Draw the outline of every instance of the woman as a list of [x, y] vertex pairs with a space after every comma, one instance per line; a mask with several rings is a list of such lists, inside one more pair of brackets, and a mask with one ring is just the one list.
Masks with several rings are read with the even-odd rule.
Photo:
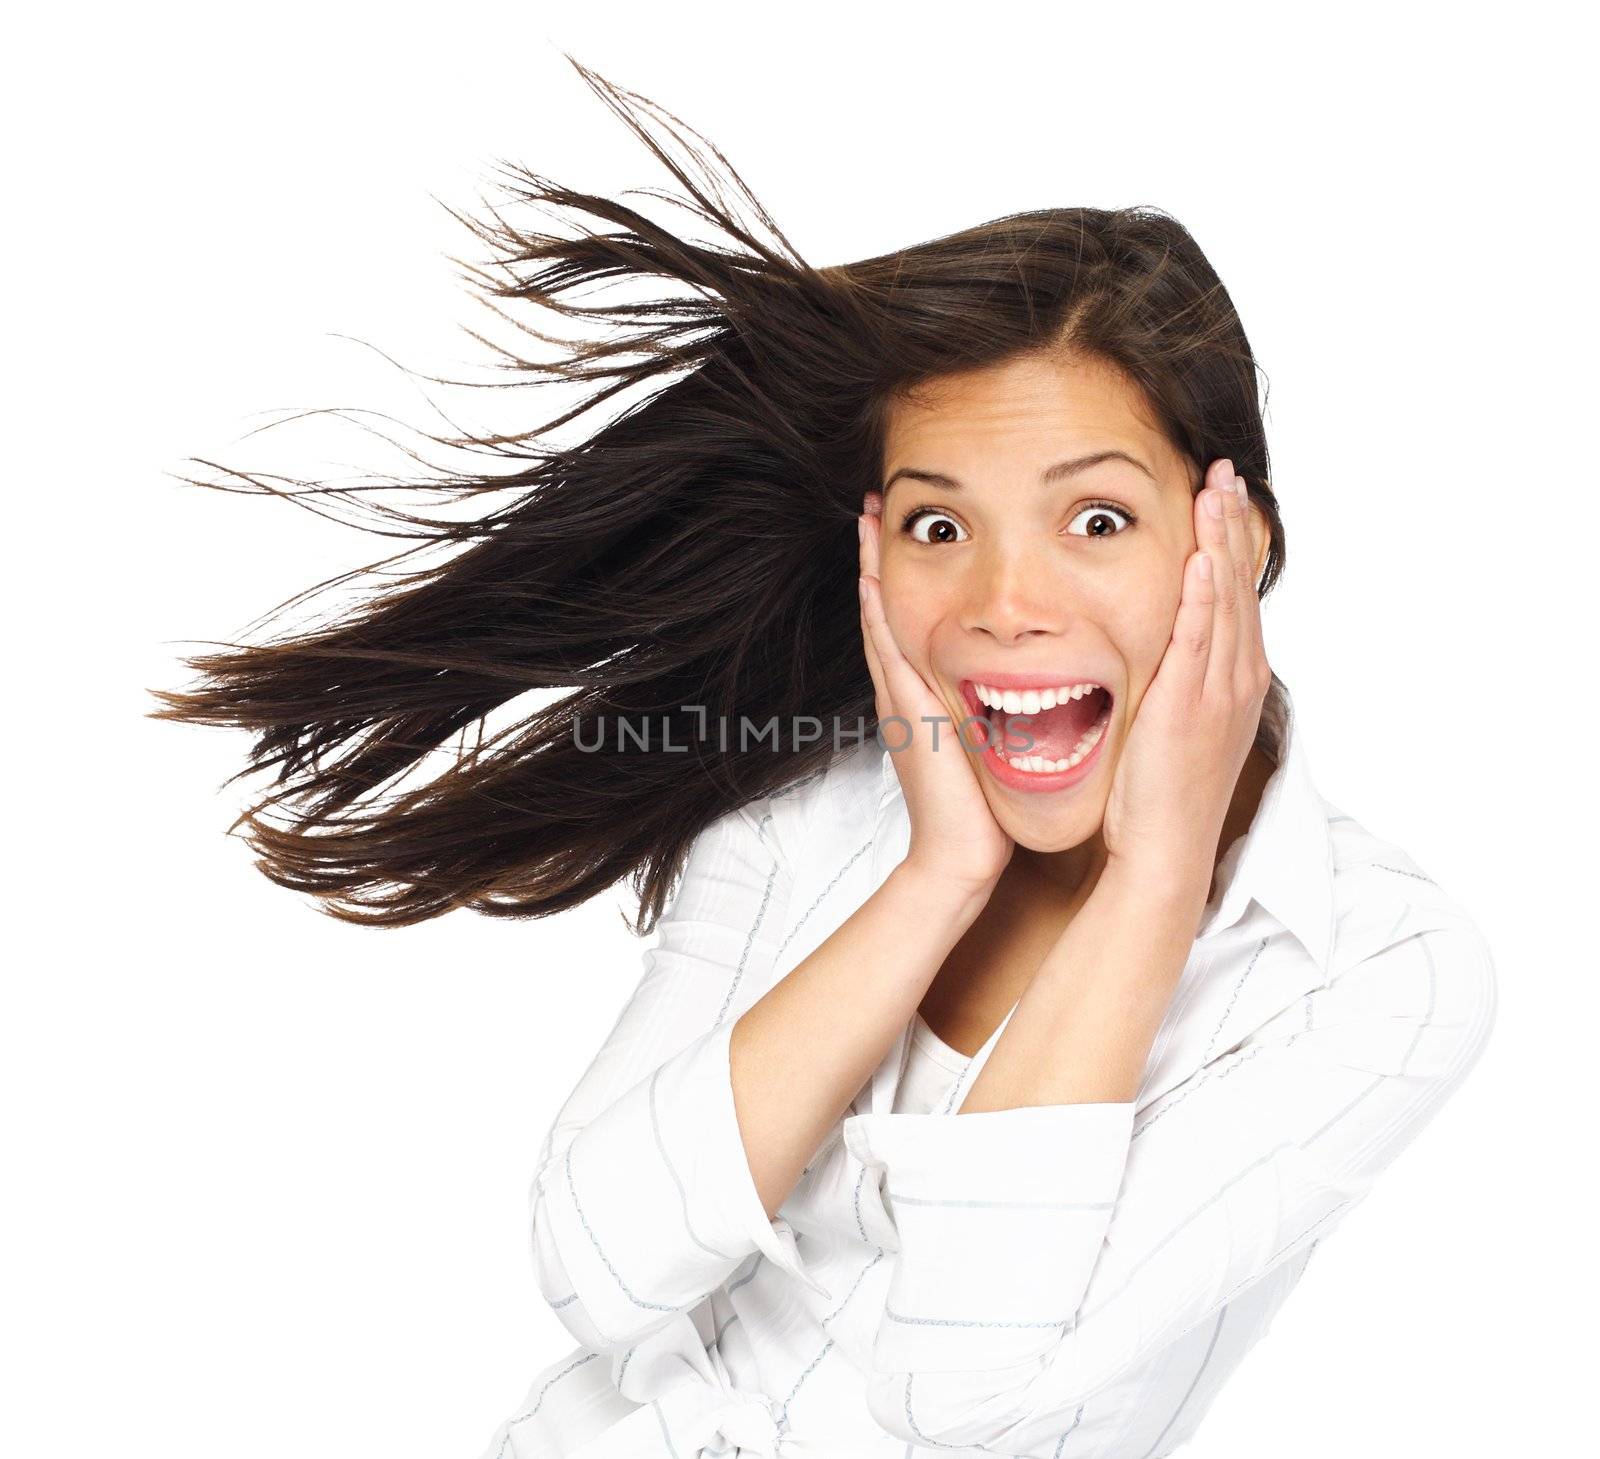
[[[522, 917], [561, 911], [633, 872], [656, 941], [632, 1000], [546, 1134], [529, 1197], [539, 1290], [579, 1346], [543, 1369], [484, 1457], [972, 1453], [1154, 1459], [1183, 1443], [1329, 1234], [1456, 1087], [1480, 1054], [1495, 1017], [1493, 967], [1472, 922], [1412, 862], [1317, 794], [1288, 695], [1266, 665], [1257, 605], [1284, 561], [1249, 348], [1226, 293], [1188, 233], [1160, 212], [1069, 209], [1009, 218], [881, 258], [819, 272], [747, 230], [708, 168], [699, 181], [658, 144], [615, 88], [578, 67], [740, 249], [690, 244], [627, 208], [531, 177], [525, 196], [616, 225], [572, 239], [486, 227], [512, 277], [494, 292], [636, 329], [553, 365], [515, 361], [538, 377], [636, 382], [689, 372], [580, 443], [507, 478], [457, 478], [461, 490], [523, 489], [510, 510], [426, 528], [472, 548], [326, 633], [195, 661], [212, 685], [168, 700], [167, 717], [255, 727], [257, 754], [314, 805], [287, 831], [250, 819], [265, 871], [353, 920], [411, 922], [458, 905]], [[505, 748], [362, 818], [356, 800], [522, 689], [576, 686]], [[558, 298], [577, 282], [664, 273], [696, 294], [607, 312]], [[519, 455], [535, 432], [467, 442]]]

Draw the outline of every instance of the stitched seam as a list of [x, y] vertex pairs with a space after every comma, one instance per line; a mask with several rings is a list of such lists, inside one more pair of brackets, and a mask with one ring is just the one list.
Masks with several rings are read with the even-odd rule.
[[1239, 993], [1268, 945], [1269, 939], [1264, 937], [1258, 944], [1254, 953], [1238, 980], [1208, 1043], [1202, 1056], [1202, 1062], [1209, 1061], [1213, 1047], [1235, 1005]]
[[570, 1373], [601, 1356], [597, 1353], [587, 1353], [550, 1378], [541, 1389], [532, 1406], [524, 1413], [508, 1421], [505, 1434], [496, 1453], [496, 1459], [504, 1459], [508, 1447], [511, 1442], [511, 1429], [527, 1421], [536, 1415], [551, 1387]]
[[[780, 868], [775, 855], [774, 862], [768, 873], [761, 900], [740, 956], [732, 981], [716, 1018], [715, 1025], [720, 1026], [743, 978], [749, 955], [766, 914], [774, 882]], [[759, 840], [765, 827], [773, 819], [770, 810], [763, 819], [757, 835]]]
[[869, 837], [848, 859], [784, 938], [775, 955], [774, 960], [780, 958], [789, 944], [850, 868], [873, 845], [873, 838]]
[[889, 1193], [892, 1206], [904, 1205], [930, 1207], [1035, 1210], [1111, 1210], [1114, 1202], [1097, 1202], [959, 1199], [947, 1199], [915, 1197], [894, 1192], [891, 1188]]
[[1218, 1313], [1215, 1327], [1200, 1366], [1189, 1386], [1175, 1408], [1173, 1414], [1142, 1458], [1150, 1459], [1177, 1421], [1193, 1395], [1210, 1363], [1220, 1334], [1227, 1310], [1224, 1306]]

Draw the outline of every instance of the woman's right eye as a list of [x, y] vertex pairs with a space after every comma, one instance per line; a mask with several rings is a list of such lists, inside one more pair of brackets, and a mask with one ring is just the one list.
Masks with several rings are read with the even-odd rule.
[[965, 529], [948, 514], [929, 508], [920, 508], [911, 512], [904, 520], [903, 527], [912, 536], [913, 540], [931, 545], [966, 540]]

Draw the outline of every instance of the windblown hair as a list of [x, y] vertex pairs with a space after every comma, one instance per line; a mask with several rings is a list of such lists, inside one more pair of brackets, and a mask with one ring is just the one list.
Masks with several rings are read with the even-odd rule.
[[[191, 692], [153, 691], [165, 706], [150, 717], [252, 730], [247, 772], [276, 767], [274, 790], [237, 818], [265, 876], [316, 896], [340, 920], [404, 926], [464, 905], [494, 916], [539, 917], [569, 909], [631, 876], [641, 934], [656, 924], [693, 840], [716, 817], [822, 769], [841, 751], [831, 733], [746, 747], [706, 726], [875, 722], [873, 690], [860, 641], [855, 520], [881, 476], [886, 407], [910, 386], [1039, 350], [1100, 358], [1127, 373], [1200, 483], [1211, 459], [1230, 456], [1271, 529], [1260, 593], [1272, 588], [1285, 558], [1251, 351], [1230, 297], [1189, 232], [1157, 208], [1057, 208], [1017, 214], [860, 262], [818, 269], [802, 260], [720, 152], [674, 116], [568, 58], [588, 86], [666, 166], [688, 194], [653, 193], [714, 227], [717, 240], [692, 243], [621, 201], [575, 191], [503, 161], [510, 198], [567, 219], [574, 237], [516, 227], [497, 207], [463, 223], [492, 250], [493, 274], [467, 266], [489, 299], [515, 300], [606, 328], [603, 340], [555, 340], [519, 319], [516, 327], [563, 350], [554, 363], [502, 352], [519, 385], [598, 383], [581, 404], [527, 431], [425, 438], [518, 464], [509, 474], [447, 473], [424, 486], [465, 496], [515, 490], [514, 502], [468, 520], [434, 520], [369, 501], [424, 541], [398, 556], [460, 545], [441, 565], [382, 577], [362, 605], [309, 632], [182, 659], [204, 678]], [[548, 445], [557, 429], [635, 386], [654, 388], [575, 446]], [[586, 753], [574, 730], [618, 720], [649, 726], [650, 744]], [[445, 774], [383, 802], [380, 791], [460, 734], [463, 749]], [[573, 291], [617, 279], [673, 287], [641, 302], [577, 303]], [[566, 690], [485, 742], [484, 717], [529, 690]], [[1276, 757], [1286, 703], [1275, 680], [1257, 741]], [[188, 484], [289, 495], [262, 478], [224, 467], [226, 481]], [[262, 817], [284, 806], [287, 826]]]

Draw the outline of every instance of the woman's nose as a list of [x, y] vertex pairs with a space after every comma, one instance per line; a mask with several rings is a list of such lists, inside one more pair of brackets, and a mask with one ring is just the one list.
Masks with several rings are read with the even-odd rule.
[[967, 591], [961, 626], [970, 631], [985, 633], [1000, 643], [1012, 643], [1032, 635], [1061, 633], [1071, 616], [1070, 589], [1042, 563], [1030, 560], [1027, 554], [1009, 554], [973, 564], [974, 574]]

